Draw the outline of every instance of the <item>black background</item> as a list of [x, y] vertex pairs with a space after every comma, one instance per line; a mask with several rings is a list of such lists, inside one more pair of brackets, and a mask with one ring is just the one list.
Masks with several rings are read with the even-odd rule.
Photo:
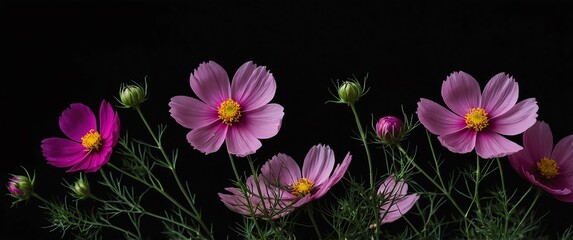
[[[70, 103], [81, 102], [97, 110], [102, 99], [113, 102], [121, 84], [148, 78], [150, 98], [142, 108], [152, 124], [167, 123], [166, 148], [180, 150], [178, 171], [195, 192], [207, 223], [213, 223], [218, 239], [235, 236], [227, 227], [241, 217], [222, 206], [216, 194], [232, 184], [233, 174], [224, 150], [205, 156], [190, 148], [185, 139], [188, 130], [178, 125], [168, 114], [168, 100], [175, 95], [193, 95], [188, 82], [189, 75], [201, 62], [215, 60], [232, 76], [240, 65], [249, 60], [266, 67], [274, 74], [278, 86], [274, 101], [285, 108], [283, 127], [276, 137], [263, 141], [263, 146], [255, 155], [259, 163], [282, 151], [301, 162], [310, 146], [320, 143], [332, 145], [339, 162], [348, 150], [355, 156], [349, 171], [358, 175], [367, 173], [366, 161], [360, 144], [351, 138], [356, 128], [350, 109], [343, 105], [324, 102], [331, 99], [332, 82], [355, 76], [361, 80], [367, 73], [370, 92], [357, 104], [363, 123], [369, 125], [371, 119], [387, 115], [401, 116], [401, 107], [412, 115], [421, 96], [441, 103], [440, 90], [442, 81], [453, 71], [464, 71], [475, 77], [482, 86], [496, 73], [505, 72], [516, 78], [520, 88], [520, 100], [534, 96], [540, 105], [539, 119], [550, 123], [556, 141], [573, 133], [571, 122], [572, 110], [573, 24], [572, 3], [552, 1], [506, 1], [487, 4], [478, 1], [414, 2], [389, 1], [383, 4], [334, 4], [327, 1], [275, 3], [248, 1], [242, 3], [178, 1], [143, 2], [137, 1], [50, 1], [14, 1], [0, 3], [0, 33], [2, 41], [1, 110], [0, 127], [3, 138], [0, 178], [7, 180], [11, 173], [23, 174], [21, 166], [36, 173], [38, 193], [47, 197], [55, 193], [65, 194], [62, 177], [73, 181], [76, 175], [48, 165], [41, 155], [40, 142], [44, 138], [63, 135], [58, 126], [58, 116]], [[31, 237], [58, 239], [61, 234], [41, 227], [48, 225], [36, 199], [10, 209], [11, 198], [6, 194], [0, 197], [2, 220], [0, 234], [8, 239]], [[561, 231], [572, 222], [573, 206], [544, 195], [537, 207], [538, 212], [547, 212], [548, 231]], [[118, 109], [122, 122], [122, 131], [145, 138], [143, 127], [134, 111]], [[473, 163], [473, 154], [459, 155], [449, 154], [442, 148], [451, 168]], [[505, 164], [509, 187], [522, 188], [528, 185]], [[419, 128], [411, 141], [422, 146], [426, 145], [423, 128]], [[376, 167], [382, 167], [380, 150], [374, 153]], [[238, 160], [240, 171], [247, 170], [246, 161]], [[158, 233], [159, 228], [147, 228]]]

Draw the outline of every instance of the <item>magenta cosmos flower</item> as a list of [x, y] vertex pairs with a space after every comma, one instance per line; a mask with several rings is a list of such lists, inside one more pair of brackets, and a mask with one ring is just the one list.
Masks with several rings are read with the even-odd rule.
[[59, 124], [61, 131], [70, 139], [53, 137], [44, 139], [41, 144], [42, 152], [49, 164], [62, 168], [72, 167], [66, 172], [73, 172], [83, 170], [86, 172], [92, 172], [96, 171], [109, 161], [113, 150], [119, 138], [119, 134], [120, 122], [118, 114], [113, 109], [110, 104], [103, 100], [100, 106], [99, 113], [99, 129], [98, 127], [95, 115], [90, 108], [83, 104], [79, 103], [72, 103], [69, 108], [63, 111], [59, 119]]
[[535, 98], [529, 98], [517, 103], [518, 97], [518, 85], [513, 78], [503, 73], [496, 74], [487, 84], [482, 94], [478, 82], [469, 74], [460, 71], [450, 74], [442, 85], [441, 94], [448, 109], [430, 100], [422, 98], [418, 103], [417, 114], [420, 121], [431, 133], [438, 135], [439, 140], [443, 146], [456, 153], [468, 153], [474, 149], [479, 156], [486, 159], [505, 156], [519, 151], [523, 148], [502, 135], [511, 136], [521, 134], [536, 122], [538, 107]]
[[380, 208], [380, 212], [381, 224], [393, 222], [400, 218], [410, 210], [415, 204], [419, 198], [419, 194], [407, 194], [408, 190], [408, 184], [403, 181], [398, 181], [397, 183], [395, 176], [391, 175], [381, 184], [378, 190], [378, 194], [382, 196], [383, 202]]
[[231, 194], [221, 193], [218, 194], [224, 205], [234, 212], [245, 215], [251, 216], [253, 215], [265, 218], [276, 219], [289, 214], [294, 210], [293, 203], [290, 199], [287, 199], [282, 196], [283, 192], [278, 188], [267, 185], [259, 176], [257, 184], [253, 175], [251, 175], [246, 182], [246, 190], [247, 194], [243, 193], [240, 188], [234, 187], [224, 188]]
[[306, 203], [321, 197], [334, 185], [339, 182], [344, 175], [351, 161], [352, 157], [348, 151], [343, 161], [334, 168], [335, 160], [334, 151], [328, 146], [320, 144], [312, 147], [307, 154], [304, 160], [302, 170], [294, 159], [287, 155], [283, 154], [277, 154], [262, 166], [261, 172], [268, 185], [275, 186], [281, 190], [283, 200], [289, 200], [296, 201], [293, 206], [298, 207]]
[[559, 200], [566, 202], [573, 202], [573, 135], [569, 135], [561, 140], [553, 147], [553, 136], [550, 128], [548, 124], [542, 121], [537, 121], [537, 123], [523, 133], [523, 139], [524, 149], [508, 156], [509, 161], [511, 165], [517, 172], [521, 176], [528, 180], [533, 184], [541, 188], [552, 195]]
[[280, 128], [284, 114], [282, 105], [269, 103], [274, 96], [276, 88], [276, 83], [272, 74], [263, 66], [258, 67], [250, 61], [245, 63], [239, 68], [230, 82], [226, 71], [219, 65], [212, 61], [202, 64], [190, 75], [190, 85], [193, 92], [197, 95], [198, 99], [186, 96], [174, 96], [169, 103], [171, 116], [182, 126], [192, 130], [187, 134], [187, 141], [196, 149], [206, 154], [216, 152], [225, 141], [228, 153], [243, 157], [256, 152], [262, 145], [259, 139], [267, 139], [276, 135]]

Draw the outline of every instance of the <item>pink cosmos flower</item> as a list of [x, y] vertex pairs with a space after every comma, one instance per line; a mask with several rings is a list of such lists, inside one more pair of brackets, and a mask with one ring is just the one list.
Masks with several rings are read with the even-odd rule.
[[524, 149], [508, 156], [509, 162], [519, 175], [528, 180], [533, 184], [541, 188], [552, 195], [560, 201], [569, 202], [573, 202], [573, 135], [569, 135], [561, 140], [553, 147], [553, 136], [550, 128], [548, 124], [542, 121], [538, 121], [533, 126], [524, 132], [523, 139]]
[[61, 131], [70, 139], [53, 137], [44, 139], [41, 144], [42, 152], [48, 163], [54, 166], [62, 168], [72, 167], [66, 171], [71, 172], [84, 170], [87, 172], [92, 172], [96, 171], [109, 161], [113, 150], [119, 138], [119, 134], [120, 122], [118, 114], [113, 109], [110, 104], [103, 100], [100, 106], [99, 117], [99, 129], [97, 124], [95, 115], [90, 108], [83, 104], [79, 103], [72, 103], [69, 108], [63, 111], [59, 119], [59, 124]]
[[275, 186], [281, 190], [283, 200], [289, 200], [296, 201], [293, 207], [298, 207], [306, 203], [321, 197], [334, 185], [339, 182], [344, 175], [351, 161], [352, 157], [348, 151], [343, 161], [334, 168], [335, 159], [333, 150], [328, 146], [319, 144], [312, 147], [307, 154], [304, 160], [302, 170], [293, 158], [284, 154], [278, 154], [273, 157], [262, 166], [261, 172], [268, 185]]
[[292, 206], [292, 201], [288, 199], [283, 199], [283, 191], [275, 187], [265, 184], [265, 182], [259, 179], [258, 186], [253, 175], [247, 178], [246, 187], [247, 194], [246, 195], [242, 193], [240, 188], [234, 187], [225, 188], [225, 190], [232, 194], [220, 193], [218, 195], [225, 206], [237, 213], [250, 216], [254, 215], [265, 218], [276, 219], [289, 214], [295, 209]]
[[400, 218], [412, 208], [419, 198], [419, 194], [411, 194], [407, 195], [408, 188], [408, 184], [403, 181], [396, 182], [396, 179], [394, 175], [391, 175], [381, 184], [378, 190], [378, 194], [382, 196], [384, 200], [380, 208], [381, 224], [393, 222]]
[[171, 116], [182, 126], [192, 130], [187, 134], [187, 141], [196, 149], [206, 154], [216, 152], [225, 141], [229, 153], [242, 157], [256, 152], [262, 145], [259, 139], [267, 139], [276, 135], [280, 128], [284, 114], [282, 105], [269, 103], [274, 96], [276, 88], [276, 83], [272, 74], [263, 66], [259, 67], [250, 61], [243, 64], [236, 72], [231, 83], [225, 70], [215, 62], [210, 61], [202, 64], [190, 75], [190, 85], [193, 92], [197, 95], [198, 99], [186, 96], [173, 96], [169, 104]]
[[468, 74], [462, 71], [451, 73], [443, 83], [441, 93], [445, 103], [449, 109], [447, 109], [433, 101], [422, 98], [418, 103], [417, 114], [421, 123], [432, 133], [438, 135], [439, 140], [443, 146], [456, 153], [467, 153], [475, 149], [479, 156], [485, 159], [504, 156], [520, 151], [522, 147], [506, 138], [502, 135], [510, 136], [520, 134], [533, 125], [536, 121], [538, 107], [535, 98], [529, 98], [517, 103], [518, 97], [518, 85], [512, 77], [503, 73], [496, 74], [487, 84], [482, 93], [478, 82]]

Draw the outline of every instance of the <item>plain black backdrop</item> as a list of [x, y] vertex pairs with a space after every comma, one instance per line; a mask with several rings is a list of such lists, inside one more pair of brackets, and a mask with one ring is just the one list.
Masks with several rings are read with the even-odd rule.
[[[186, 130], [169, 117], [167, 102], [174, 95], [193, 95], [188, 83], [189, 74], [203, 61], [215, 60], [232, 75], [239, 66], [249, 60], [266, 67], [274, 74], [278, 88], [273, 101], [284, 106], [285, 114], [281, 131], [274, 138], [265, 140], [256, 157], [260, 163], [280, 152], [287, 153], [301, 162], [311, 145], [322, 143], [332, 146], [339, 162], [348, 150], [355, 156], [349, 171], [357, 175], [367, 173], [366, 161], [360, 144], [352, 138], [356, 128], [350, 109], [341, 104], [324, 103], [331, 98], [332, 81], [368, 75], [369, 94], [359, 101], [358, 109], [364, 124], [369, 125], [372, 118], [388, 115], [402, 116], [401, 107], [409, 114], [413, 114], [418, 100], [423, 96], [441, 103], [440, 90], [442, 81], [453, 71], [464, 71], [474, 76], [482, 86], [496, 73], [505, 72], [515, 77], [520, 86], [520, 100], [534, 96], [540, 105], [539, 119], [550, 123], [556, 141], [573, 133], [572, 120], [573, 18], [573, 4], [555, 1], [497, 1], [485, 4], [480, 1], [424, 2], [389, 1], [383, 4], [314, 2], [283, 2], [163, 1], [151, 2], [129, 1], [4, 1], [0, 5], [0, 29], [2, 65], [0, 91], [2, 150], [0, 178], [7, 181], [11, 173], [23, 174], [21, 166], [36, 173], [38, 192], [46, 197], [67, 191], [62, 185], [62, 178], [73, 180], [76, 175], [48, 165], [41, 155], [40, 141], [46, 137], [63, 136], [58, 126], [58, 116], [72, 102], [82, 102], [96, 110], [103, 98], [113, 102], [121, 84], [148, 78], [150, 99], [142, 106], [152, 125], [167, 123], [166, 147], [180, 151], [178, 170], [194, 191], [207, 223], [213, 223], [218, 239], [235, 238], [229, 227], [240, 218], [221, 204], [216, 194], [232, 184], [233, 174], [224, 150], [206, 156], [192, 149], [185, 140]], [[0, 239], [58, 239], [62, 234], [41, 227], [48, 225], [36, 199], [10, 209], [11, 198], [3, 193], [0, 199], [1, 210]], [[548, 231], [561, 231], [573, 222], [573, 204], [562, 203], [544, 194], [536, 209], [547, 213]], [[122, 132], [144, 136], [143, 126], [134, 111], [118, 109], [122, 122]], [[459, 155], [449, 154], [442, 149], [451, 169], [473, 162], [473, 154]], [[511, 187], [520, 188], [527, 186], [505, 162], [506, 176]], [[422, 145], [426, 144], [423, 129], [419, 127], [412, 142]], [[150, 228], [150, 239], [156, 239], [161, 228]], [[247, 170], [246, 161], [238, 161], [239, 170]], [[373, 155], [381, 159], [381, 151]], [[374, 165], [381, 167], [381, 160]]]

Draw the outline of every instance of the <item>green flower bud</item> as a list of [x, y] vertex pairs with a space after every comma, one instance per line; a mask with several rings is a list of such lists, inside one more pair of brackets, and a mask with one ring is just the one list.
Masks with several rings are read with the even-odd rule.
[[338, 94], [340, 101], [349, 104], [354, 104], [363, 94], [363, 89], [360, 83], [356, 81], [345, 81], [339, 86], [338, 90]]
[[120, 95], [120, 99], [119, 99], [121, 104], [124, 108], [128, 108], [137, 107], [142, 103], [147, 100], [147, 86], [143, 87], [141, 85], [137, 84], [134, 85], [122, 84], [119, 94]]
[[13, 204], [17, 202], [22, 201], [29, 199], [33, 191], [33, 180], [31, 180], [28, 176], [16, 175], [11, 175], [13, 176], [9, 181], [7, 187], [9, 191], [9, 195], [17, 199]]
[[90, 195], [90, 188], [89, 184], [87, 180], [81, 177], [79, 179], [75, 181], [73, 185], [68, 187], [72, 190], [72, 196], [78, 199], [82, 200], [88, 198]]

